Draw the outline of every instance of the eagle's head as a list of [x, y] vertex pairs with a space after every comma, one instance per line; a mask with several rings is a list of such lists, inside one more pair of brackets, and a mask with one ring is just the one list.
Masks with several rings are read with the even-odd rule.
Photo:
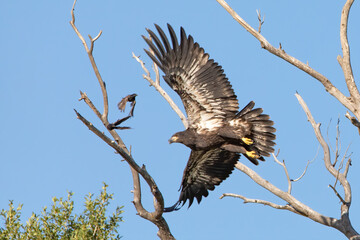
[[180, 132], [175, 133], [169, 140], [169, 143], [181, 143], [191, 148], [193, 148], [195, 145], [196, 138], [194, 134], [194, 131], [192, 130], [187, 129], [187, 130]]

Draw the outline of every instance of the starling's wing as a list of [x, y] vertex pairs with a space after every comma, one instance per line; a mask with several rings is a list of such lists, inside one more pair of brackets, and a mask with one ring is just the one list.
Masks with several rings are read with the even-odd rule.
[[132, 107], [129, 114], [131, 116], [133, 116], [134, 112], [134, 108], [136, 103], [136, 98], [137, 94], [132, 94], [128, 95], [121, 100], [118, 104], [118, 106], [119, 110], [123, 112], [125, 109], [127, 101], [128, 102], [132, 103], [131, 104], [131, 108]]
[[233, 170], [236, 163], [239, 158], [239, 154], [224, 150], [219, 148], [209, 150], [201, 150], [197, 151], [193, 150], [190, 155], [189, 160], [185, 169], [184, 172], [180, 190], [181, 190], [179, 200], [171, 207], [165, 208], [165, 212], [168, 212], [179, 209], [184, 205], [187, 200], [189, 200], [189, 208], [192, 204], [195, 197], [199, 204], [203, 196], [208, 197], [208, 190], [214, 190], [216, 185], [218, 185], [230, 175]]
[[126, 104], [127, 103], [129, 98], [131, 95], [129, 95], [125, 97], [118, 103], [118, 109], [123, 112], [125, 110]]
[[178, 93], [184, 105], [190, 127], [197, 129], [198, 133], [205, 131], [213, 131], [224, 125], [226, 117], [234, 117], [238, 109], [238, 102], [231, 85], [225, 75], [221, 66], [216, 63], [213, 59], [209, 59], [209, 55], [193, 40], [192, 36], [187, 36], [183, 28], [181, 28], [181, 38], [180, 45], [172, 27], [168, 24], [172, 47], [167, 37], [162, 29], [157, 25], [155, 25], [161, 39], [153, 32], [147, 28], [153, 42], [149, 38], [143, 37], [149, 46], [151, 51], [144, 50], [165, 74], [164, 79], [172, 89]]

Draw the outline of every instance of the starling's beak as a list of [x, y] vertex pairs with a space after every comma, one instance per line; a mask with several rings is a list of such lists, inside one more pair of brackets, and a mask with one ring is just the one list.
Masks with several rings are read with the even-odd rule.
[[177, 136], [172, 136], [169, 140], [169, 144], [176, 142], [177, 142], [178, 138]]

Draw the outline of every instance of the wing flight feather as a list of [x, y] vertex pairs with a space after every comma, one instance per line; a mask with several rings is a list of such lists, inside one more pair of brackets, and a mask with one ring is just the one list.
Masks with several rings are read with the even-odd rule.
[[180, 209], [188, 200], [189, 202], [189, 208], [192, 204], [195, 197], [200, 204], [201, 199], [208, 196], [208, 191], [214, 190], [216, 185], [218, 185], [230, 175], [233, 170], [236, 163], [239, 158], [239, 154], [224, 150], [219, 148], [208, 150], [200, 150], [196, 151], [192, 150], [186, 167], [184, 171], [180, 191], [181, 191], [179, 199], [173, 206], [165, 209], [166, 212]]
[[194, 41], [192, 36], [186, 34], [183, 28], [180, 29], [180, 44], [172, 27], [168, 23], [168, 28], [172, 45], [162, 29], [155, 24], [159, 37], [152, 31], [147, 29], [151, 39], [143, 36], [144, 39], [149, 46], [153, 53], [145, 49], [145, 51], [164, 73], [164, 79], [171, 88], [178, 93], [184, 105], [190, 127], [196, 128], [200, 133], [202, 130], [209, 131], [213, 131], [224, 125], [225, 118], [234, 117], [238, 110], [238, 101], [230, 83], [226, 77], [221, 66], [212, 59], [209, 59], [209, 55]]

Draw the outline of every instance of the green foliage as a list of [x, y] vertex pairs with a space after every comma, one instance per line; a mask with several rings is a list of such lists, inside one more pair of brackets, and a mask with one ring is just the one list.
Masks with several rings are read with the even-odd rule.
[[69, 191], [67, 199], [53, 197], [53, 204], [50, 211], [45, 206], [39, 216], [33, 213], [25, 225], [20, 222], [22, 204], [15, 208], [12, 200], [9, 204], [9, 210], [1, 210], [0, 216], [4, 221], [4, 225], [0, 224], [0, 240], [11, 239], [34, 239], [38, 240], [53, 239], [79, 239], [83, 240], [92, 239], [120, 239], [117, 229], [123, 218], [119, 216], [122, 212], [121, 207], [117, 207], [115, 212], [108, 217], [106, 215], [106, 209], [110, 203], [109, 201], [113, 199], [113, 194], [107, 194], [107, 186], [105, 183], [99, 196], [94, 199], [91, 193], [85, 197], [85, 210], [79, 215], [73, 213], [74, 207], [74, 203], [71, 199], [73, 193]]

